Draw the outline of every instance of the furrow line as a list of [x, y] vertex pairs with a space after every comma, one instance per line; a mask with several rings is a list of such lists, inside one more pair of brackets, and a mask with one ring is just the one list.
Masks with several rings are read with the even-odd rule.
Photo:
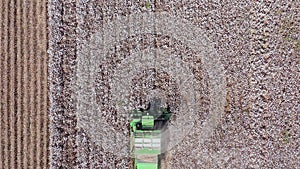
[[[3, 99], [2, 101], [3, 95], [3, 88], [4, 84], [3, 77], [4, 77], [2, 74], [4, 65], [4, 61], [2, 60], [4, 56], [4, 50], [3, 46], [4, 40], [3, 42], [1, 37], [0, 40], [0, 48], [3, 50], [0, 50], [0, 87], [0, 166], [4, 166], [4, 146], [4, 137], [3, 132], [5, 128], [4, 123], [4, 116], [3, 104]], [[0, 36], [3, 37], [4, 37], [4, 25], [2, 21], [0, 24]], [[3, 21], [4, 19], [4, 10], [1, 11], [3, 12], [0, 12], [0, 20]], [[0, 9], [5, 9], [4, 8], [4, 6], [3, 2], [4, 2], [3, 0], [0, 4]]]
[[17, 113], [17, 161], [16, 159], [17, 164], [17, 168], [22, 168], [21, 164], [22, 162], [22, 136], [23, 130], [22, 132], [23, 120], [22, 112], [23, 114], [22, 107], [22, 101], [23, 95], [22, 86], [23, 80], [22, 82], [23, 67], [22, 60], [24, 59], [22, 53], [22, 35], [24, 35], [24, 31], [23, 33], [22, 30], [21, 26], [22, 26], [21, 18], [22, 12], [21, 14], [22, 7], [21, 0], [17, 0], [16, 16], [17, 16], [16, 22], [17, 32], [17, 42], [14, 44], [17, 44], [17, 56], [16, 54], [17, 60], [17, 65], [19, 68], [17, 72], [17, 97], [18, 95], [17, 102], [17, 108], [18, 106]]
[[11, 143], [11, 168], [17, 168], [17, 137], [17, 118], [18, 114], [17, 109], [18, 111], [17, 102], [18, 97], [17, 88], [18, 90], [17, 73], [19, 68], [17, 64], [17, 44], [16, 46], [17, 40], [17, 10], [16, 1], [18, 0], [12, 0], [10, 5], [11, 11], [10, 15], [11, 23], [11, 33], [10, 38], [11, 36], [10, 57], [10, 62], [11, 68], [10, 66], [11, 72], [10, 70], [11, 76], [11, 82], [10, 80], [11, 88], [10, 98], [11, 100], [10, 110], [11, 116], [10, 114], [11, 120], [11, 127], [10, 132], [11, 130], [11, 136], [12, 136], [10, 141]]
[[9, 156], [7, 156], [8, 160], [8, 164], [9, 168], [15, 168], [14, 166], [15, 150], [14, 152], [15, 144], [15, 134], [14, 130], [15, 122], [15, 110], [14, 106], [15, 102], [14, 96], [15, 92], [14, 75], [15, 70], [14, 63], [15, 56], [14, 55], [14, 42], [15, 34], [14, 30], [15, 30], [14, 26], [14, 22], [15, 18], [14, 13], [15, 8], [14, 7], [14, 1], [9, 1], [8, 6], [8, 18], [9, 16], [8, 23], [8, 52], [8, 56], [7, 63], [8, 67], [7, 71], [8, 81], [7, 80], [8, 86], [7, 85], [8, 95], [8, 101], [7, 99], [8, 107], [7, 106], [8, 113], [7, 111], [8, 117], [8, 148]]
[[41, 156], [42, 154], [42, 164], [43, 168], [48, 168], [48, 154], [49, 156], [48, 149], [48, 144], [49, 140], [48, 135], [49, 137], [48, 122], [48, 117], [49, 119], [48, 112], [48, 88], [47, 84], [48, 78], [48, 56], [46, 52], [47, 50], [47, 2], [46, 0], [42, 0], [41, 7], [41, 13], [40, 15], [43, 19], [40, 24], [41, 37], [41, 41], [44, 45], [41, 45], [42, 54], [41, 59], [42, 57], [41, 70], [42, 80], [41, 87], [42, 91], [41, 102], [41, 111], [43, 112], [42, 117], [42, 122], [41, 130], [43, 131], [42, 138], [42, 146], [41, 144], [42, 151]]
[[30, 104], [30, 120], [29, 129], [30, 137], [29, 158], [29, 162], [30, 168], [36, 168], [36, 159], [35, 152], [36, 152], [35, 148], [36, 130], [35, 132], [36, 122], [36, 92], [35, 94], [36, 86], [36, 59], [35, 35], [35, 31], [34, 26], [35, 18], [35, 5], [33, 5], [37, 2], [30, 2], [29, 13], [29, 19], [30, 19], [28, 27], [29, 29], [29, 46], [28, 50], [30, 54], [29, 55], [29, 74], [31, 78], [30, 79], [29, 96], [28, 96], [30, 101], [29, 106]]
[[[32, 52], [28, 51], [29, 47], [29, 37], [27, 36], [23, 36], [24, 40], [22, 42], [23, 47], [24, 51], [23, 50], [24, 61], [23, 65], [24, 65], [23, 81], [23, 85], [22, 89], [24, 93], [23, 94], [23, 107], [24, 112], [22, 113], [24, 118], [23, 119], [24, 122], [23, 127], [23, 140], [24, 138], [23, 145], [23, 152], [27, 152], [23, 154], [23, 157], [22, 168], [27, 169], [29, 165], [29, 159], [28, 161], [29, 155], [29, 148], [30, 138], [27, 137], [31, 135], [28, 129], [29, 127], [30, 114], [29, 107], [30, 100], [28, 99], [29, 87], [29, 72], [28, 74], [29, 68], [29, 58], [31, 53]], [[28, 20], [29, 16], [28, 3], [24, 3], [24, 7], [22, 10], [22, 14], [23, 32], [27, 34], [28, 36]]]
[[3, 76], [3, 98], [2, 96], [3, 102], [3, 109], [4, 119], [3, 117], [4, 123], [4, 131], [3, 129], [4, 134], [3, 138], [4, 142], [4, 154], [3, 158], [4, 163], [3, 168], [9, 168], [9, 157], [9, 149], [8, 130], [8, 85], [8, 79], [7, 70], [8, 68], [7, 61], [9, 57], [8, 54], [8, 2], [5, 0], [2, 1], [3, 5], [3, 11], [4, 15], [3, 20], [4, 27], [3, 28], [3, 35], [4, 43], [2, 47], [4, 52], [3, 71], [2, 70]]
[[41, 29], [40, 25], [42, 21], [41, 22], [40, 12], [40, 8], [41, 2], [37, 2], [34, 10], [35, 14], [33, 15], [37, 17], [37, 19], [35, 23], [34, 21], [33, 27], [35, 31], [35, 36], [36, 42], [34, 46], [36, 53], [36, 66], [35, 70], [37, 70], [36, 75], [35, 73], [36, 78], [36, 82], [35, 84], [36, 88], [35, 94], [36, 92], [36, 105], [35, 103], [36, 109], [36, 135], [36, 143], [35, 147], [36, 157], [37, 158], [36, 163], [36, 168], [41, 168], [41, 160], [38, 159], [42, 159], [41, 154], [41, 122], [42, 118], [41, 118], [43, 111], [42, 113], [41, 106], [41, 86], [41, 60], [42, 56], [40, 47], [42, 43], [41, 38], [40, 40], [41, 34]]

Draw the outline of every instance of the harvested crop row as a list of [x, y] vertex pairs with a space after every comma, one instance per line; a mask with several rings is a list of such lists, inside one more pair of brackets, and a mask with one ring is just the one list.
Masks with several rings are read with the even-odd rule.
[[46, 1], [32, 2], [19, 0], [9, 1], [3, 0], [1, 3], [1, 41], [0, 80], [1, 94], [0, 117], [1, 121], [0, 126], [1, 133], [0, 154], [0, 166], [4, 168], [25, 168], [29, 167], [36, 168], [48, 168], [48, 147], [49, 143], [48, 132], [48, 95], [47, 80], [48, 74], [47, 67], [48, 63], [47, 52], [47, 24]]

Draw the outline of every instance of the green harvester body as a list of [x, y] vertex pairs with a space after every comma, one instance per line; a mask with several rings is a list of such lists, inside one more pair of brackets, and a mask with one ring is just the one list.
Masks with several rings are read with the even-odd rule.
[[130, 152], [134, 159], [134, 169], [159, 169], [159, 160], [160, 162], [159, 156], [162, 152], [162, 142], [165, 140], [162, 140], [162, 132], [165, 128], [169, 120], [171, 115], [169, 109], [160, 107], [160, 99], [155, 99], [152, 103], [151, 101], [149, 108], [145, 110], [139, 109], [141, 110], [134, 110], [131, 112], [130, 131]]

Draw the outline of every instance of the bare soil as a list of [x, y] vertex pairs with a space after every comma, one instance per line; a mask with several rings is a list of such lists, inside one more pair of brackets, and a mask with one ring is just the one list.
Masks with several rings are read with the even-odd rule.
[[2, 0], [0, 3], [0, 19], [1, 23], [0, 28], [0, 57], [0, 113], [0, 168], [49, 168], [49, 136], [48, 123], [49, 119], [48, 108], [48, 61], [47, 48], [48, 44], [47, 31], [47, 2], [43, 0], [37, 2], [18, 0]]

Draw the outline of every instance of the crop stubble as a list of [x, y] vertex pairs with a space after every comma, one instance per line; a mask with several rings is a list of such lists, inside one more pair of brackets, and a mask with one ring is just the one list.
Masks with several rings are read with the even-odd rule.
[[[272, 168], [279, 167], [294, 168], [299, 165], [297, 153], [297, 140], [297, 132], [299, 128], [299, 116], [297, 112], [299, 103], [296, 99], [299, 94], [299, 63], [296, 59], [300, 56], [286, 44], [280, 34], [276, 32], [281, 23], [281, 18], [277, 18], [275, 12], [277, 7], [284, 11], [281, 17], [288, 13], [293, 13], [292, 9], [299, 7], [297, 3], [287, 5], [277, 2], [274, 6], [263, 2], [252, 3], [247, 1], [212, 3], [189, 1], [176, 2], [170, 1], [157, 1], [153, 3], [151, 9], [146, 9], [142, 2], [127, 2], [111, 1], [107, 2], [97, 1], [89, 1], [88, 5], [81, 1], [67, 1], [63, 3], [53, 2], [49, 14], [52, 19], [51, 24], [51, 52], [53, 61], [50, 66], [53, 70], [51, 77], [53, 87], [50, 91], [52, 99], [51, 114], [53, 118], [51, 136], [53, 145], [49, 145], [52, 150], [51, 165], [55, 167], [65, 166], [72, 167], [87, 167], [94, 168], [103, 164], [111, 164], [118, 168], [123, 168], [115, 161], [115, 155], [104, 152], [102, 148], [96, 146], [85, 131], [81, 129], [76, 129], [76, 114], [74, 110], [74, 100], [69, 98], [73, 94], [70, 89], [76, 74], [74, 67], [76, 60], [76, 52], [78, 45], [86, 42], [90, 35], [101, 29], [104, 15], [109, 19], [119, 15], [126, 15], [132, 12], [151, 12], [163, 10], [188, 20], [205, 31], [208, 35], [217, 51], [226, 70], [227, 90], [227, 105], [220, 124], [210, 139], [206, 140], [204, 144], [198, 145], [198, 139], [197, 134], [187, 137], [177, 151], [172, 154], [171, 165], [180, 168], [196, 167], [219, 168], [248, 168]], [[270, 26], [270, 36], [264, 37], [266, 25]], [[282, 130], [289, 133], [281, 135]], [[299, 17], [299, 13], [294, 12], [295, 15]], [[281, 136], [286, 141], [282, 143]], [[277, 23], [272, 25], [270, 20]], [[75, 137], [80, 144], [76, 144]], [[77, 164], [73, 161], [77, 159]]]

